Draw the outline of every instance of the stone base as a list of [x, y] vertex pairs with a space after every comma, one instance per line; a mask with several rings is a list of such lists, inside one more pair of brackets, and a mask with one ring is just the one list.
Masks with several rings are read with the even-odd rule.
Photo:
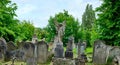
[[75, 61], [70, 59], [60, 58], [55, 58], [53, 61], [53, 65], [75, 65]]
[[75, 65], [85, 65], [85, 60], [84, 59], [80, 59], [76, 58], [75, 61]]
[[57, 45], [54, 51], [54, 57], [57, 58], [63, 58], [64, 56], [64, 50], [63, 46], [59, 45]]
[[71, 51], [66, 51], [65, 54], [65, 58], [71, 58], [72, 60], [73, 56], [73, 52]]
[[81, 54], [81, 59], [84, 59], [86, 63], [87, 61], [88, 63], [87, 56], [85, 54]]
[[37, 63], [35, 59], [36, 58], [28, 58], [26, 61], [26, 65], [37, 65]]

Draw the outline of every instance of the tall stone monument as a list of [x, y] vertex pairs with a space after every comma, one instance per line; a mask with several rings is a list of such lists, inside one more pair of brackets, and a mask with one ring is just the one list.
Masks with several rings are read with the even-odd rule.
[[66, 25], [64, 20], [63, 23], [59, 23], [56, 21], [54, 21], [57, 35], [55, 36], [54, 43], [54, 50], [53, 48], [54, 52], [54, 56], [57, 58], [62, 58], [63, 56], [63, 54], [64, 52], [62, 39], [64, 34], [65, 29], [65, 25]]

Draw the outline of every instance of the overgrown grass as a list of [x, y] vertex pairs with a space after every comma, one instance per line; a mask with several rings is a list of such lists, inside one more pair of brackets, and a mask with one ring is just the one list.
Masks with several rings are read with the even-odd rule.
[[85, 53], [88, 54], [93, 52], [93, 48], [92, 47], [88, 47], [87, 49], [86, 47]]

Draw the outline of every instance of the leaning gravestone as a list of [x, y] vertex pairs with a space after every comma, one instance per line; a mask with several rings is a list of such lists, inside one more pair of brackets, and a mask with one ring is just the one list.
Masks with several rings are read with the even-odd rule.
[[93, 61], [94, 65], [102, 65], [106, 63], [107, 54], [106, 50], [107, 52], [107, 48], [105, 44], [104, 45], [105, 42], [100, 40], [96, 40], [94, 43], [93, 54]]
[[74, 38], [72, 37], [70, 37], [67, 44], [67, 48], [65, 52], [65, 57], [68, 58], [73, 58], [73, 48]]
[[36, 43], [37, 49], [37, 62], [40, 63], [46, 63], [48, 57], [47, 53], [48, 55], [48, 47], [47, 43], [43, 41], [40, 41]]

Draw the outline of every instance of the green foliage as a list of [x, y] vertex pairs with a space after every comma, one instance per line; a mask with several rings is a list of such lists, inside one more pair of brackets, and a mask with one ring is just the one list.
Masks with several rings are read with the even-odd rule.
[[91, 30], [92, 27], [95, 20], [95, 13], [93, 9], [92, 10], [92, 5], [87, 4], [86, 9], [82, 16], [82, 28], [86, 30]]
[[81, 28], [82, 34], [81, 32], [82, 36], [82, 40], [85, 40], [87, 42], [87, 46], [91, 46], [90, 42], [91, 42], [92, 39], [93, 41], [93, 38], [91, 38], [93, 30], [91, 33], [92, 28], [96, 18], [95, 17], [95, 13], [93, 9], [92, 10], [92, 5], [89, 5], [89, 3], [86, 7], [86, 9], [82, 16], [82, 21]]
[[30, 21], [23, 20], [25, 21], [21, 22], [20, 22], [17, 28], [17, 35], [19, 36], [16, 36], [16, 40], [22, 41], [23, 40], [31, 40], [32, 38], [33, 33], [34, 35], [34, 29], [35, 29], [33, 25], [33, 24], [30, 23]]
[[5, 38], [7, 42], [8, 41], [11, 40], [15, 40], [15, 33], [14, 32], [10, 30], [5, 27], [0, 27], [0, 36]]
[[45, 41], [48, 41], [48, 33], [46, 29], [46, 28], [41, 29], [43, 28], [35, 28], [35, 32], [39, 40], [40, 39], [45, 39]]
[[99, 35], [99, 39], [105, 40], [106, 42], [106, 44], [111, 45], [120, 45], [120, 40], [119, 42], [120, 36], [120, 30], [119, 32], [120, 28], [120, 14], [119, 16], [120, 11], [120, 7], [119, 4], [120, 6], [120, 1], [118, 0], [103, 0], [103, 2], [101, 6], [96, 9], [96, 10], [99, 14], [98, 15], [97, 23], [97, 27]]
[[66, 21], [66, 26], [64, 35], [63, 40], [64, 46], [66, 42], [67, 44], [68, 40], [68, 37], [72, 35], [75, 37], [75, 42], [77, 42], [79, 37], [77, 36], [79, 35], [78, 32], [80, 27], [79, 24], [78, 20], [77, 20], [71, 15], [67, 13], [69, 12], [64, 10], [63, 14], [62, 12], [60, 12], [53, 17], [51, 16], [49, 20], [49, 24], [47, 26], [47, 30], [49, 33], [48, 38], [49, 36], [48, 40], [49, 38], [48, 42], [49, 41], [53, 40], [55, 35], [56, 35], [56, 31], [54, 23], [54, 22], [56, 18], [59, 23], [60, 23], [64, 21]]
[[9, 40], [14, 41], [15, 39], [15, 34], [13, 30], [14, 26], [13, 28], [12, 26], [16, 25], [17, 22], [14, 18], [15, 15], [16, 17], [15, 11], [17, 8], [16, 4], [11, 2], [10, 0], [0, 0], [0, 38], [1, 36], [4, 37], [8, 42]]

